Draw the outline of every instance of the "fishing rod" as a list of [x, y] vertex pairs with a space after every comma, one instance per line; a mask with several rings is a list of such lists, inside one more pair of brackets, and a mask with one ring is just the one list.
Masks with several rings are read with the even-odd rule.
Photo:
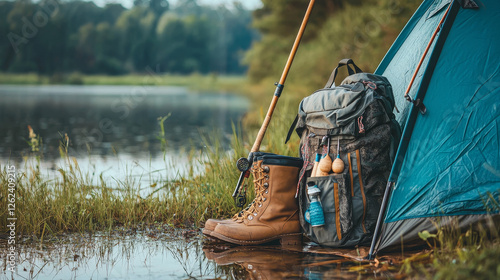
[[245, 178], [249, 177], [251, 167], [253, 160], [253, 153], [258, 152], [265, 134], [270, 122], [272, 115], [283, 90], [286, 78], [300, 43], [303, 34], [310, 16], [315, 0], [310, 0], [309, 4], [295, 40], [280, 79], [278, 83], [275, 84], [276, 88], [272, 100], [265, 118], [259, 131], [257, 137], [247, 158], [240, 158], [237, 162], [237, 167], [241, 174], [232, 195], [238, 207], [243, 207], [246, 201], [246, 197], [240, 194], [240, 188]]

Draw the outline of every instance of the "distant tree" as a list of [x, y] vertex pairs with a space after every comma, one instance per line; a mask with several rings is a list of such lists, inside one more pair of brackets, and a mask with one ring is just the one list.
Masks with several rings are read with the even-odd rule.
[[120, 16], [126, 9], [120, 4], [116, 4], [110, 3], [111, 4], [106, 4], [104, 8], [102, 9], [101, 18], [99, 22], [106, 22], [110, 24], [111, 25], [113, 25]]
[[[249, 76], [255, 80], [259, 80], [267, 76], [275, 75], [283, 68], [273, 63], [273, 59], [281, 55], [287, 55], [295, 37], [309, 2], [308, 0], [262, 0], [263, 7], [253, 12], [253, 26], [258, 29], [262, 36], [262, 40], [254, 45], [252, 49], [248, 54], [246, 60], [249, 64]], [[331, 16], [343, 7], [347, 0], [325, 0], [323, 1], [316, 1], [312, 14], [309, 19], [308, 26], [303, 38], [303, 43], [315, 39], [324, 22]], [[361, 4], [361, 0], [352, 0], [348, 2], [353, 5]]]
[[176, 5], [174, 9], [174, 12], [179, 15], [193, 15], [197, 16], [201, 14], [203, 11], [202, 7], [198, 4], [197, 0], [179, 0]]
[[75, 34], [80, 28], [82, 26], [90, 22], [95, 25], [102, 21], [102, 14], [103, 8], [99, 7], [93, 2], [86, 2], [78, 0], [74, 0], [76, 1], [62, 2], [65, 4], [61, 4], [59, 13], [63, 14], [66, 19], [67, 29], [68, 34]]
[[93, 73], [96, 62], [95, 48], [96, 44], [96, 31], [95, 27], [93, 23], [88, 23], [82, 26], [81, 26], [78, 32], [78, 42], [76, 48], [75, 58], [75, 62], [79, 64], [79, 69], [85, 73]]
[[149, 7], [157, 16], [163, 14], [164, 12], [169, 10], [169, 5], [168, 1], [164, 0], [150, 0], [149, 3]]
[[136, 6], [147, 7], [151, 10], [157, 15], [160, 15], [169, 10], [169, 2], [166, 0], [134, 0], [133, 4]]
[[10, 31], [9, 25], [8, 16], [12, 9], [13, 9], [14, 3], [9, 1], [8, 2], [2, 1], [0, 4], [0, 34], [3, 34], [4, 38], [0, 42], [0, 71], [7, 71], [13, 59], [14, 59], [15, 53], [14, 49], [9, 39], [8, 40]]
[[128, 62], [132, 63], [132, 67], [127, 70], [133, 70], [139, 68], [141, 68], [151, 62], [140, 58], [144, 52], [148, 52], [148, 45], [144, 43], [152, 33], [153, 35], [156, 21], [156, 15], [147, 8], [137, 6], [129, 10], [125, 11], [116, 21], [115, 28], [119, 35], [119, 41], [117, 50], [121, 59]]
[[[243, 73], [246, 69], [242, 62], [244, 53], [250, 48], [252, 43], [257, 37], [256, 33], [251, 28], [251, 13], [245, 9], [240, 3], [236, 2], [230, 11], [228, 8], [222, 6], [217, 9], [220, 19], [218, 34], [215, 35], [219, 38], [219, 46], [215, 51], [214, 56], [219, 58], [219, 63], [220, 63], [218, 72], [225, 73]], [[223, 52], [219, 52], [219, 50], [223, 50]]]
[[166, 13], [163, 14], [158, 23], [157, 30], [158, 45], [157, 52], [157, 61], [162, 71], [171, 72], [182, 72], [178, 71], [182, 66], [182, 62], [184, 59], [184, 53], [186, 38], [185, 24], [181, 18], [173, 14]]
[[15, 2], [7, 16], [7, 25], [10, 31], [7, 36], [9, 42], [15, 53], [9, 66], [9, 70], [16, 72], [23, 72], [40, 71], [36, 63], [36, 53], [32, 43], [33, 39], [38, 33], [38, 29], [32, 24], [31, 20], [36, 11], [36, 6], [26, 1], [18, 1], [20, 2]]
[[[0, 34], [7, 34], [7, 40], [0, 40], [0, 71], [9, 71], [22, 72], [35, 71], [41, 74], [68, 73], [72, 72], [118, 74], [135, 71], [142, 72], [150, 65], [153, 69], [160, 65], [160, 71], [185, 74], [196, 72], [241, 73], [246, 69], [241, 63], [242, 53], [248, 49], [255, 38], [255, 33], [250, 27], [251, 13], [240, 4], [234, 4], [233, 8], [206, 6], [200, 6], [196, 0], [180, 0], [174, 7], [170, 7], [168, 0], [136, 0], [132, 9], [125, 9], [121, 4], [108, 4], [101, 8], [92, 2], [79, 0], [58, 1], [54, 0], [26, 1], [14, 1], [0, 0]], [[48, 15], [43, 5], [53, 5], [57, 2], [57, 12]]]

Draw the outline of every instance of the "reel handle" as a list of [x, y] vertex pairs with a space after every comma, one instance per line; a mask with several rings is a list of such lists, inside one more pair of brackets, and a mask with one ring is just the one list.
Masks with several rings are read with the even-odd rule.
[[[237, 197], [244, 179], [249, 177], [250, 173], [250, 166], [252, 165], [253, 161], [253, 153], [250, 153], [247, 159], [246, 160], [247, 163], [243, 163], [243, 162], [241, 157], [237, 162], [237, 167], [241, 172], [237, 183], [233, 193], [231, 197], [235, 198]], [[244, 166], [245, 167], [247, 168], [245, 170]]]

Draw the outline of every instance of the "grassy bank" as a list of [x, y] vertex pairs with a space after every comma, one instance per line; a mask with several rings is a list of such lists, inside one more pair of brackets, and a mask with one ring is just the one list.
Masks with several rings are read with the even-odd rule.
[[[247, 155], [266, 112], [274, 87], [269, 81], [256, 85], [248, 85], [243, 92], [253, 101], [253, 106], [244, 121], [245, 135], [234, 132], [230, 147], [233, 152], [227, 152], [214, 136], [208, 135], [203, 140], [208, 148], [202, 158], [192, 153], [188, 162], [200, 163], [206, 168], [203, 176], [188, 176], [178, 179], [151, 182], [151, 195], [141, 197], [140, 190], [144, 185], [127, 174], [111, 183], [101, 179], [99, 183], [93, 183], [101, 174], [86, 174], [82, 172], [76, 160], [62, 153], [65, 163], [58, 167], [58, 176], [50, 178], [45, 177], [39, 166], [41, 154], [33, 153], [28, 164], [17, 167], [16, 192], [16, 233], [25, 236], [35, 236], [38, 241], [65, 232], [92, 232], [100, 230], [109, 230], [122, 226], [128, 228], [162, 227], [166, 224], [178, 227], [200, 227], [207, 218], [229, 217], [239, 210], [235, 207], [231, 197], [232, 190], [239, 174], [235, 167], [236, 158]], [[428, 236], [428, 252], [393, 263], [380, 263], [382, 270], [384, 266], [399, 271], [397, 275], [419, 279], [497, 279], [500, 275], [500, 242], [498, 224], [485, 228], [460, 232], [455, 229], [441, 229], [437, 234]], [[289, 125], [295, 116], [298, 100], [313, 90], [302, 86], [297, 81], [291, 80], [284, 92], [266, 134], [261, 150], [286, 155], [296, 156], [298, 149], [298, 137], [294, 136], [289, 144], [283, 144]], [[8, 199], [6, 191], [0, 193], [0, 220], [8, 220]], [[3, 166], [0, 175], [0, 184], [7, 186], [9, 182], [7, 166]], [[0, 223], [0, 233], [7, 233], [6, 223]], [[173, 166], [175, 162], [165, 162], [166, 167]]]
[[[230, 194], [239, 175], [235, 167], [236, 159], [247, 154], [252, 142], [247, 139], [254, 139], [256, 131], [251, 129], [245, 137], [235, 132], [242, 129], [235, 129], [232, 138], [230, 152], [223, 148], [215, 135], [206, 135], [203, 140], [208, 148], [199, 157], [199, 151], [191, 151], [188, 162], [194, 165], [201, 165], [205, 167], [205, 173], [200, 176], [189, 175], [184, 177], [151, 182], [151, 194], [145, 197], [140, 195], [140, 190], [145, 187], [144, 183], [128, 174], [124, 174], [110, 183], [99, 174], [90, 174], [82, 172], [76, 159], [67, 155], [64, 143], [58, 148], [64, 161], [55, 167], [57, 171], [56, 176], [48, 177], [40, 168], [43, 155], [39, 152], [33, 152], [25, 158], [25, 166], [16, 166], [15, 194], [16, 230], [18, 234], [40, 236], [65, 232], [90, 232], [98, 230], [108, 230], [118, 226], [134, 227], [149, 226], [166, 223], [178, 226], [200, 227], [206, 219], [214, 217], [228, 217], [237, 211]], [[262, 150], [289, 155], [296, 155], [297, 141], [284, 145], [287, 127], [275, 125], [289, 121], [279, 112], [290, 108], [286, 106], [278, 111], [266, 137]], [[9, 217], [7, 192], [3, 191], [0, 195], [0, 219], [5, 220]], [[12, 179], [9, 174], [7, 165], [3, 165], [0, 174], [0, 184], [7, 186]], [[165, 170], [173, 169], [177, 163], [165, 161]], [[255, 114], [256, 120], [248, 122], [261, 122], [264, 114]], [[6, 224], [2, 223], [0, 227], [1, 234], [7, 232]], [[43, 141], [36, 140], [37, 145]]]
[[246, 76], [232, 76], [212, 74], [208, 75], [201, 75], [197, 74], [185, 75], [157, 74], [152, 71], [150, 73], [140, 74], [133, 74], [113, 76], [105, 75], [84, 75], [79, 73], [65, 74], [55, 74], [51, 76], [41, 75], [34, 73], [17, 74], [11, 73], [0, 73], [0, 84], [35, 85], [63, 84], [78, 85], [144, 85], [167, 86], [184, 86], [196, 90], [211, 90], [234, 91], [246, 83]]
[[436, 234], [430, 234], [425, 231], [419, 234], [423, 240], [427, 242], [430, 250], [416, 257], [412, 257], [402, 260], [400, 271], [401, 274], [410, 275], [415, 279], [499, 279], [500, 275], [500, 240], [499, 234], [500, 230], [500, 225], [491, 220], [485, 224], [477, 227], [472, 227], [468, 230], [462, 232], [453, 226], [439, 229]]
[[[205, 166], [205, 174], [201, 176], [188, 176], [179, 179], [154, 182], [153, 195], [144, 198], [138, 195], [142, 182], [130, 178], [128, 173], [111, 184], [101, 178], [99, 174], [83, 174], [76, 160], [63, 153], [64, 165], [55, 167], [59, 174], [54, 178], [47, 178], [39, 168], [43, 155], [37, 152], [27, 156], [28, 160], [26, 166], [17, 166], [18, 174], [16, 184], [17, 189], [16, 212], [19, 217], [17, 221], [17, 233], [37, 236], [68, 231], [80, 232], [111, 229], [116, 226], [150, 226], [159, 223], [170, 223], [176, 225], [201, 226], [206, 219], [214, 217], [228, 217], [239, 210], [234, 205], [230, 195], [239, 175], [235, 167], [236, 159], [247, 155], [263, 120], [274, 91], [273, 80], [250, 86], [244, 77], [212, 76], [128, 75], [126, 76], [82, 76], [84, 84], [105, 84], [128, 85], [146, 84], [186, 86], [197, 89], [238, 92], [248, 97], [253, 105], [244, 120], [244, 134], [240, 133], [243, 129], [235, 129], [229, 153], [221, 145], [215, 135], [206, 135], [204, 140], [208, 148], [201, 165]], [[307, 91], [299, 92], [296, 88], [283, 98], [276, 110], [262, 146], [261, 150], [286, 155], [296, 156], [298, 149], [298, 137], [284, 145], [284, 139], [296, 112], [295, 100]], [[0, 83], [43, 84], [49, 83], [49, 78], [32, 74], [24, 75], [5, 74], [0, 76]], [[6, 193], [0, 193], [0, 220], [8, 217]], [[9, 179], [4, 165], [0, 177], [0, 184], [7, 185]], [[166, 168], [175, 166], [175, 162], [165, 162]], [[0, 232], [7, 232], [6, 226], [1, 224]], [[199, 159], [193, 157], [189, 162], [198, 163]]]

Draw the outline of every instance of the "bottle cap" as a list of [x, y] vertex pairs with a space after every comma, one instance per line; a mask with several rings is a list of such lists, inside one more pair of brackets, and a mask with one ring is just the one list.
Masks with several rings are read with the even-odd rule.
[[308, 187], [308, 195], [314, 194], [318, 194], [322, 191], [315, 185], [313, 186]]

